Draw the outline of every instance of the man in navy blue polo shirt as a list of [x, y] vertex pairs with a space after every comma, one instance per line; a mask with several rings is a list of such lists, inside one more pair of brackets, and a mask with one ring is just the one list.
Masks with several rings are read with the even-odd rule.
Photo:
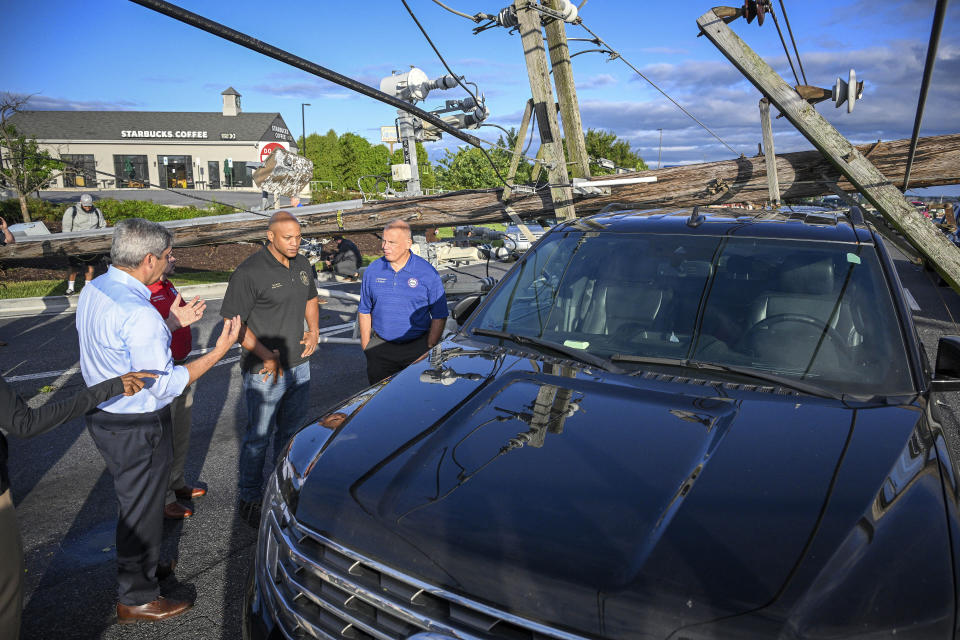
[[373, 384], [401, 370], [419, 358], [440, 341], [448, 312], [444, 289], [438, 273], [427, 261], [411, 252], [412, 237], [409, 225], [400, 219], [386, 225], [381, 244], [385, 256], [373, 262], [366, 270], [363, 276], [358, 314], [361, 344], [367, 361], [368, 381]]

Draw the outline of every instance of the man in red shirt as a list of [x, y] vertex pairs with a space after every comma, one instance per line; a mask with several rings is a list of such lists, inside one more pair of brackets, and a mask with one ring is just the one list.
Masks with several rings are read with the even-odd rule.
[[[192, 421], [192, 409], [195, 385], [190, 383], [170, 405], [173, 428], [173, 456], [170, 469], [170, 477], [163, 515], [168, 519], [185, 519], [193, 515], [193, 510], [179, 503], [177, 499], [189, 500], [206, 495], [206, 489], [187, 485], [184, 476], [185, 461], [188, 448]], [[192, 350], [191, 328], [177, 316], [188, 317], [191, 324], [201, 318], [206, 305], [198, 296], [188, 303], [183, 300], [168, 277], [175, 269], [175, 259], [171, 253], [165, 270], [159, 281], [147, 287], [151, 293], [150, 301], [165, 320], [172, 335], [170, 347], [175, 365], [182, 365]], [[181, 307], [178, 313], [171, 315], [170, 310], [174, 303]]]

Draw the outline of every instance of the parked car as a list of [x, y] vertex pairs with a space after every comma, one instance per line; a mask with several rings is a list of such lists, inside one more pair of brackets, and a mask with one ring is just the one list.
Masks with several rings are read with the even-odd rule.
[[937, 394], [960, 389], [960, 338], [942, 337], [935, 373], [923, 353], [891, 257], [858, 211], [802, 214], [725, 210], [609, 213], [558, 224], [518, 261], [485, 299], [466, 299], [455, 310], [462, 328], [432, 350], [429, 357], [338, 405], [293, 437], [268, 483], [253, 570], [246, 590], [244, 633], [247, 638], [615, 639], [664, 638], [955, 638], [960, 549], [957, 467], [944, 440]]

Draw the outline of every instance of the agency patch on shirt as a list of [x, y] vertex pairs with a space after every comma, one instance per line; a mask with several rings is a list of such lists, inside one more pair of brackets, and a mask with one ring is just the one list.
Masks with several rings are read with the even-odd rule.
[[416, 288], [419, 283], [418, 279], [413, 277], [412, 277], [407, 280], [407, 285], [411, 288]]

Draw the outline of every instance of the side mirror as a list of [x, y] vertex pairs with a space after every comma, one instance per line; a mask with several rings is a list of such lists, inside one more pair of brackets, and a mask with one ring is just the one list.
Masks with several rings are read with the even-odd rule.
[[960, 336], [944, 336], [939, 339], [934, 376], [931, 385], [932, 391], [960, 391]]
[[455, 305], [452, 311], [452, 317], [457, 322], [458, 326], [462, 326], [479, 304], [482, 298], [480, 295], [472, 295], [464, 298]]

